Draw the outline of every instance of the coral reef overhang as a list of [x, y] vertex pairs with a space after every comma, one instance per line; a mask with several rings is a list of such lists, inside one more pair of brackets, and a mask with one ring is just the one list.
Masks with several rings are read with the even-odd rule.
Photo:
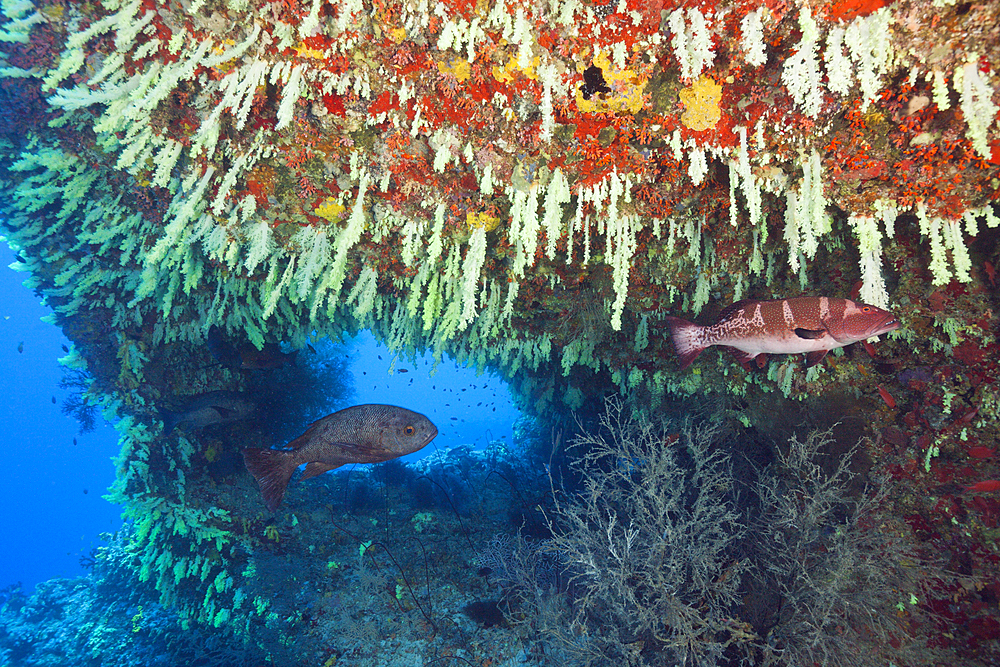
[[[988, 284], [999, 156], [994, 96], [996, 6], [927, 7], [924, 3], [835, 3], [818, 6], [727, 4], [685, 8], [663, 3], [448, 4], [256, 3], [243, 0], [224, 3], [12, 3], [6, 14], [4, 88], [14, 116], [5, 119], [8, 225], [60, 315], [105, 307], [115, 330], [152, 328], [153, 340], [199, 342], [213, 323], [260, 345], [278, 339], [300, 348], [310, 333], [372, 327], [395, 348], [447, 350], [480, 366], [500, 366], [510, 375], [546, 368], [525, 396], [580, 405], [588, 371], [657, 400], [665, 389], [689, 393], [722, 386], [743, 393], [748, 379], [675, 373], [660, 316], [719, 308], [740, 298], [820, 293], [898, 307], [908, 342], [920, 341], [918, 291], [959, 283], [967, 295]], [[798, 394], [806, 388], [783, 367], [764, 382]], [[985, 339], [985, 323], [962, 336]]]
[[[757, 426], [772, 416], [757, 405], [772, 392], [802, 399], [848, 394], [886, 452], [882, 467], [978, 517], [962, 539], [992, 545], [998, 507], [988, 498], [977, 504], [962, 488], [1000, 476], [985, 449], [997, 440], [996, 262], [1000, 165], [997, 124], [998, 4], [904, 2], [758, 3], [584, 2], [257, 2], [48, 2], [5, 2], [0, 68], [4, 228], [26, 271], [76, 345], [64, 362], [93, 374], [92, 397], [119, 419], [124, 441], [114, 496], [139, 525], [141, 571], [171, 600], [187, 578], [216, 581], [219, 597], [228, 591], [221, 561], [191, 556], [167, 538], [208, 544], [224, 558], [240, 542], [228, 512], [185, 493], [195, 443], [183, 435], [163, 444], [156, 409], [169, 394], [240, 388], [238, 373], [205, 371], [209, 327], [259, 348], [271, 342], [301, 349], [309, 339], [367, 328], [404, 355], [426, 349], [505, 374], [529, 411], [576, 407], [613, 388], [652, 408], [666, 395], [719, 394], [732, 398], [743, 422]], [[878, 344], [876, 361], [855, 349], [807, 372], [795, 357], [774, 358], [765, 369], [745, 369], [723, 354], [704, 353], [694, 368], [680, 373], [662, 317], [710, 315], [735, 300], [804, 294], [850, 296], [895, 310], [904, 327]], [[900, 501], [929, 523], [958, 511], [918, 498]], [[223, 607], [206, 596], [199, 617], [219, 620]]]

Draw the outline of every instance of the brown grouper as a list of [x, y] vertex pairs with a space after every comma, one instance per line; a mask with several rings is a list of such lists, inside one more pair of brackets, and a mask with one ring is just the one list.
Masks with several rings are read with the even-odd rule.
[[892, 313], [883, 309], [841, 298], [815, 297], [799, 297], [773, 300], [741, 300], [724, 309], [714, 325], [700, 326], [676, 317], [667, 317], [666, 321], [683, 370], [707, 347], [718, 345], [730, 347], [739, 361], [745, 364], [763, 354], [781, 354], [806, 353], [806, 368], [819, 363], [831, 349], [841, 347], [895, 330], [901, 325]]
[[351, 407], [326, 416], [311, 424], [305, 433], [288, 444], [285, 450], [246, 448], [243, 453], [246, 467], [257, 481], [269, 510], [274, 511], [280, 503], [293, 472], [302, 464], [306, 464], [302, 479], [310, 478], [348, 463], [379, 463], [420, 450], [439, 433], [434, 424], [423, 415], [398, 406], [375, 404], [365, 404]]
[[224, 425], [250, 418], [256, 409], [256, 403], [246, 394], [228, 391], [214, 391], [195, 396], [187, 397], [187, 401], [178, 411], [160, 410], [163, 423], [163, 435], [170, 434], [177, 425], [184, 425], [190, 430], [196, 430], [212, 425]]

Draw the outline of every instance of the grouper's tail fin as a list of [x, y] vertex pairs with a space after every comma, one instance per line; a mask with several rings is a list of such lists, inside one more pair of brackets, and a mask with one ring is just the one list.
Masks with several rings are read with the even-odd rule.
[[275, 511], [281, 502], [290, 479], [299, 464], [295, 452], [269, 449], [245, 448], [243, 452], [244, 461], [247, 469], [257, 481], [267, 507], [271, 511]]
[[703, 327], [678, 317], [667, 316], [663, 319], [670, 329], [672, 341], [680, 362], [680, 370], [686, 369], [707, 346], [704, 343], [702, 333]]

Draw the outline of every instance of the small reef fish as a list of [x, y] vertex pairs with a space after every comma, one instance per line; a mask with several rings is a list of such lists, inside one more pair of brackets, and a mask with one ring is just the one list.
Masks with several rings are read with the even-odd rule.
[[376, 463], [394, 459], [419, 450], [428, 444], [439, 433], [436, 427], [426, 416], [398, 406], [377, 404], [363, 404], [344, 409], [317, 420], [300, 436], [289, 443], [286, 449], [246, 448], [243, 453], [246, 467], [257, 481], [268, 509], [273, 511], [279, 506], [293, 472], [302, 464], [306, 464], [302, 479], [307, 479], [349, 463]]
[[184, 424], [192, 431], [211, 425], [231, 423], [249, 418], [256, 409], [256, 403], [242, 393], [226, 391], [214, 391], [192, 397], [179, 411], [161, 410], [161, 418], [164, 425], [162, 434], [166, 435], [179, 425]]
[[974, 458], [983, 459], [987, 459], [993, 457], [997, 451], [996, 448], [981, 446], [976, 446], [974, 447], [970, 447], [967, 451], [968, 455]]
[[219, 363], [228, 368], [246, 370], [267, 370], [279, 368], [288, 365], [294, 365], [296, 352], [284, 353], [277, 343], [267, 343], [259, 350], [250, 341], [245, 341], [235, 344], [226, 339], [219, 326], [212, 325], [209, 330], [207, 336], [207, 346], [211, 354]]
[[806, 368], [818, 364], [831, 349], [841, 347], [898, 329], [901, 323], [890, 311], [846, 299], [813, 296], [771, 300], [742, 300], [723, 309], [714, 325], [700, 326], [677, 317], [666, 317], [673, 343], [680, 360], [681, 370], [686, 369], [703, 350], [714, 345], [730, 347], [740, 363], [745, 364], [763, 354], [806, 353]]
[[883, 401], [890, 409], [894, 409], [897, 407], [897, 403], [890, 393], [880, 385], [878, 385], [877, 390], [880, 396]]
[[975, 492], [980, 493], [1000, 491], [1000, 480], [987, 480], [978, 482], [972, 486], [966, 487], [966, 492]]

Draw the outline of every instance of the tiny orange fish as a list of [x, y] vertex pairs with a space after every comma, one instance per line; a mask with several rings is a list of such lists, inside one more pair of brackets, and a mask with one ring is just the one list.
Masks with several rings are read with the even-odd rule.
[[977, 447], [972, 447], [967, 450], [969, 455], [974, 458], [984, 459], [992, 457], [995, 453], [997, 449], [981, 446], [975, 446]]
[[879, 385], [877, 388], [880, 396], [887, 406], [891, 409], [895, 409], [897, 405], [894, 399], [889, 392]]
[[1000, 480], [987, 480], [978, 482], [975, 484], [966, 488], [966, 491], [977, 492], [991, 492], [1000, 491]]

